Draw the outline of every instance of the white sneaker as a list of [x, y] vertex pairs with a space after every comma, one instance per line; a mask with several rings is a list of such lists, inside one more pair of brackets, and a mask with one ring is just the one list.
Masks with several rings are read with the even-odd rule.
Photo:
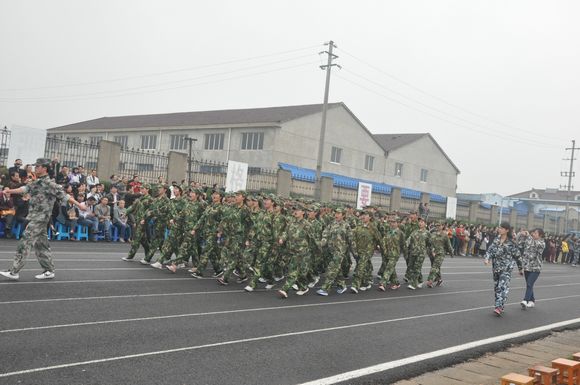
[[319, 276], [315, 276], [313, 281], [308, 284], [309, 289], [310, 288], [314, 288], [317, 283], [319, 282], [320, 278]]
[[55, 276], [54, 272], [46, 271], [41, 274], [35, 276], [35, 278], [40, 280], [49, 279], [53, 279]]
[[293, 284], [295, 285], [292, 285], [292, 289], [296, 291], [300, 290], [299, 289], [298, 285], [297, 284]]
[[526, 308], [533, 308], [535, 307], [535, 303], [532, 301], [528, 301], [526, 306], [528, 307]]
[[163, 269], [163, 265], [159, 262], [156, 262], [150, 265], [150, 266], [157, 269]]
[[148, 265], [151, 263], [145, 260], [146, 259], [141, 259], [139, 262], [144, 265]]
[[9, 271], [1, 271], [0, 274], [1, 275], [11, 280], [18, 280], [19, 278], [19, 273], [13, 274]]
[[265, 278], [261, 277], [258, 279], [260, 283], [267, 283], [267, 280]]
[[270, 290], [276, 285], [272, 284], [267, 284], [265, 287], [266, 290]]
[[282, 277], [274, 277], [275, 282], [278, 282], [284, 279], [284, 276], [280, 276]]
[[359, 289], [359, 290], [364, 292], [365, 291], [367, 290], [366, 286], [361, 286]]
[[528, 306], [528, 302], [524, 300], [523, 299], [520, 304], [522, 308], [522, 310], [526, 310]]
[[300, 296], [302, 296], [306, 294], [309, 290], [309, 288], [305, 288], [307, 289], [297, 291], [296, 294]]
[[125, 257], [120, 258], [124, 261], [129, 262], [133, 262], [134, 260], [134, 259], [126, 257]]
[[186, 268], [186, 267], [185, 263], [181, 263], [177, 265], [177, 269], [182, 269]]
[[250, 286], [249, 285], [247, 286], [243, 289], [247, 292], [252, 292], [255, 290]]

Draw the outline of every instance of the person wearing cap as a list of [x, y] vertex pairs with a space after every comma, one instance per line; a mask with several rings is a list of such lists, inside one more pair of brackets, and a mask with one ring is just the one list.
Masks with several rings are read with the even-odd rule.
[[[174, 185], [172, 192], [173, 198], [170, 199], [168, 207], [169, 208], [167, 228], [169, 232], [167, 239], [163, 243], [161, 249], [161, 256], [158, 261], [163, 267], [170, 261], [173, 254], [178, 255], [179, 247], [183, 239], [183, 224], [184, 222], [183, 209], [186, 203], [186, 199], [182, 195], [183, 191], [180, 186]], [[177, 269], [177, 265], [173, 263], [166, 266], [171, 271], [175, 273]]]
[[203, 276], [203, 272], [207, 266], [209, 260], [214, 270], [214, 278], [219, 277], [224, 273], [220, 263], [221, 245], [221, 239], [217, 236], [219, 223], [220, 223], [223, 210], [222, 200], [223, 192], [219, 190], [214, 190], [211, 195], [212, 202], [205, 209], [198, 221], [193, 230], [193, 235], [197, 235], [204, 240], [204, 245], [198, 265], [194, 266], [195, 270], [191, 275], [195, 278], [199, 278]]
[[426, 228], [426, 223], [424, 218], [418, 218], [417, 224], [420, 227], [411, 234], [407, 241], [408, 266], [407, 270], [408, 284], [407, 289], [414, 290], [422, 287], [423, 276], [422, 275], [422, 268], [424, 260], [427, 255], [432, 255], [433, 251], [433, 247], [430, 233]]
[[432, 236], [433, 254], [432, 264], [429, 275], [426, 282], [427, 287], [432, 288], [434, 286], [441, 286], [442, 282], [441, 267], [446, 254], [453, 254], [453, 248], [448, 236], [447, 230], [440, 221], [436, 225], [436, 229]]
[[365, 210], [360, 216], [360, 223], [352, 230], [353, 250], [358, 257], [351, 286], [351, 292], [357, 295], [359, 291], [365, 291], [370, 289], [372, 285], [372, 264], [371, 259], [378, 244], [381, 244], [381, 236], [375, 223], [371, 221], [370, 212]]
[[127, 256], [121, 259], [128, 262], [133, 261], [133, 260], [140, 246], [142, 246], [147, 255], [149, 251], [149, 241], [147, 231], [146, 214], [153, 198], [149, 194], [149, 184], [139, 186], [141, 196], [127, 209], [127, 214], [133, 217], [134, 228], [131, 246]]
[[8, 189], [7, 192], [11, 194], [30, 194], [29, 204], [28, 225], [17, 245], [16, 252], [11, 268], [0, 275], [12, 280], [19, 280], [19, 272], [24, 266], [31, 249], [35, 249], [37, 259], [44, 271], [40, 274], [35, 276], [36, 279], [51, 279], [55, 277], [54, 266], [48, 241], [46, 231], [56, 201], [67, 201], [80, 208], [84, 208], [84, 204], [79, 203], [71, 196], [67, 195], [62, 187], [49, 177], [50, 159], [39, 158], [36, 162], [35, 168], [36, 180], [16, 189]]
[[[400, 228], [403, 232], [405, 236], [406, 242], [409, 242], [409, 239], [412, 233], [419, 229], [417, 213], [411, 212], [407, 218], [401, 224]], [[408, 255], [408, 250], [405, 250], [403, 257], [404, 257], [407, 266], [404, 278], [407, 283], [409, 280], [409, 273], [413, 265], [412, 256]]]
[[498, 230], [498, 235], [488, 248], [484, 260], [484, 264], [487, 265], [492, 261], [492, 268], [494, 284], [495, 303], [494, 312], [495, 316], [501, 316], [504, 311], [504, 307], [507, 300], [510, 288], [511, 275], [514, 267], [517, 263], [520, 275], [523, 275], [522, 264], [520, 257], [520, 251], [517, 245], [513, 240], [512, 228], [508, 222], [502, 222]]
[[[272, 246], [271, 266], [269, 272], [262, 271], [262, 277], [267, 279], [266, 289], [273, 287], [273, 282], [278, 282], [285, 278], [285, 272], [289, 258], [290, 257], [286, 248], [281, 244], [276, 241], [274, 241]], [[274, 209], [274, 216], [272, 220], [273, 235], [275, 240], [278, 240], [283, 237], [287, 228], [290, 217], [289, 212], [287, 216], [285, 205], [286, 203], [283, 198], [280, 198]]]
[[[173, 213], [173, 208], [170, 200], [167, 195], [168, 190], [168, 186], [164, 184], [159, 184], [157, 187], [157, 196], [152, 202], [146, 216], [146, 222], [153, 223], [152, 228], [153, 230], [149, 245], [150, 245], [149, 251], [140, 262], [145, 265], [150, 264], [157, 250], [161, 251], [166, 235], [166, 230]], [[150, 265], [155, 268], [163, 269], [163, 265], [158, 261]]]
[[324, 271], [325, 266], [324, 264], [323, 253], [320, 241], [322, 237], [323, 228], [323, 224], [317, 217], [320, 206], [317, 204], [312, 204], [308, 209], [307, 215], [308, 227], [308, 231], [310, 235], [310, 240], [309, 244], [310, 248], [311, 266], [308, 276], [309, 282], [308, 287], [313, 288], [320, 281], [320, 276]]
[[[193, 230], [205, 208], [206, 204], [201, 198], [203, 193], [200, 189], [194, 189], [189, 191], [188, 197], [185, 201], [185, 204], [180, 214], [183, 218], [182, 229], [183, 238], [181, 239], [174, 263], [168, 266], [168, 270], [176, 273], [177, 267], [180, 263], [188, 262], [191, 257], [193, 266], [197, 266], [199, 262], [200, 250], [200, 240]], [[189, 271], [193, 273], [194, 269]]]
[[400, 288], [400, 283], [396, 271], [396, 265], [402, 253], [406, 248], [406, 240], [404, 234], [399, 228], [398, 218], [394, 215], [388, 216], [389, 229], [385, 231], [382, 240], [383, 263], [385, 267], [382, 273], [378, 275], [379, 281], [378, 291], [385, 291], [388, 284], [392, 290], [396, 290]]

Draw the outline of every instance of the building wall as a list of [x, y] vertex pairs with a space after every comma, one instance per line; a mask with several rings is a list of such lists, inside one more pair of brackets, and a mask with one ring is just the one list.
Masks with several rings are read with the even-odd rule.
[[[399, 148], [390, 152], [385, 161], [386, 166], [385, 183], [396, 185], [422, 191], [448, 196], [455, 196], [457, 180], [457, 172], [437, 146], [427, 135], [410, 144]], [[403, 163], [403, 171], [401, 177], [395, 176], [395, 167], [396, 163]], [[427, 182], [421, 182], [421, 169], [425, 169], [428, 171]]]

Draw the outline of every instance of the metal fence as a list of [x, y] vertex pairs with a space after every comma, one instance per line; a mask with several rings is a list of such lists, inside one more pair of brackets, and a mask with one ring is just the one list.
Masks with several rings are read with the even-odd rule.
[[[219, 187], [224, 187], [226, 182], [227, 170], [227, 163], [218, 161], [198, 160], [191, 160], [191, 173], [188, 180], [209, 186], [217, 185]], [[248, 167], [248, 174], [246, 186], [246, 190], [251, 191], [262, 191], [275, 192], [277, 184], [277, 169], [273, 169], [258, 167]]]
[[118, 168], [118, 175], [130, 178], [134, 175], [139, 175], [141, 181], [148, 182], [156, 182], [160, 176], [165, 180], [167, 179], [168, 171], [168, 157], [166, 154], [150, 150], [131, 149], [127, 148], [121, 148], [120, 155], [120, 160]]
[[72, 167], [80, 165], [87, 169], [91, 169], [96, 168], [97, 164], [99, 147], [98, 145], [87, 141], [82, 141], [77, 138], [63, 138], [55, 136], [47, 135], [44, 154], [45, 158], [53, 159], [58, 158], [60, 165]]
[[0, 166], [8, 166], [8, 153], [10, 145], [11, 133], [11, 132], [5, 125], [4, 127], [0, 132]]

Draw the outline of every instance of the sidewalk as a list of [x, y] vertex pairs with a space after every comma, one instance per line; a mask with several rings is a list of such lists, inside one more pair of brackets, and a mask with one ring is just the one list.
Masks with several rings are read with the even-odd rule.
[[571, 359], [571, 355], [580, 351], [580, 329], [572, 331], [556, 332], [543, 339], [512, 347], [504, 351], [485, 355], [477, 359], [468, 361], [459, 365], [428, 373], [411, 379], [398, 382], [395, 385], [491, 385], [498, 385], [502, 376], [512, 372], [527, 375], [527, 368], [538, 363], [549, 367], [552, 360], [559, 358], [567, 358]]

